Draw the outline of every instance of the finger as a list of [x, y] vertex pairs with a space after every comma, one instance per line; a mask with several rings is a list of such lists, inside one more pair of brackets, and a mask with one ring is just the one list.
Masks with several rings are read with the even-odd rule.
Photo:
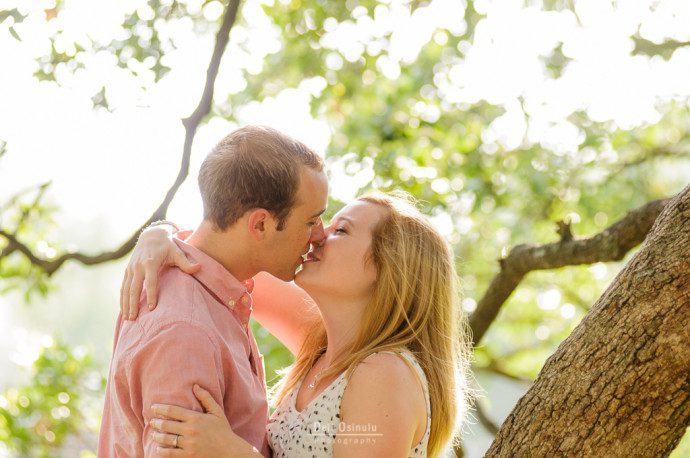
[[181, 250], [177, 249], [177, 250], [173, 256], [173, 263], [182, 270], [186, 273], [191, 274], [197, 273], [200, 270], [201, 266], [199, 263], [195, 263], [190, 261]]
[[220, 405], [216, 402], [208, 391], [195, 384], [193, 388], [193, 391], [196, 397], [199, 401], [206, 412], [217, 416], [224, 414], [223, 410]]
[[125, 286], [124, 292], [124, 296], [123, 300], [125, 304], [125, 311], [127, 319], [133, 319], [132, 317], [133, 309], [135, 305], [131, 299], [132, 293], [132, 283], [134, 279], [136, 269], [133, 267], [129, 267], [128, 278], [128, 282]]
[[198, 415], [203, 415], [198, 412], [181, 407], [172, 405], [164, 404], [153, 404], [152, 409], [153, 413], [157, 416], [164, 416], [171, 419], [181, 421], [187, 422], [191, 420]]
[[150, 421], [150, 426], [156, 430], [156, 431], [164, 433], [182, 435], [186, 432], [185, 424], [179, 421], [170, 420], [166, 420], [159, 418], [155, 418]]
[[150, 257], [145, 263], [145, 270], [144, 285], [146, 292], [148, 310], [153, 310], [157, 304], [157, 283], [159, 272], [159, 268]]
[[129, 290], [129, 313], [130, 319], [134, 319], [137, 317], [139, 309], [139, 300], [143, 286], [144, 274], [141, 268], [135, 270]]
[[120, 294], [120, 306], [121, 312], [123, 319], [128, 319], [129, 307], [128, 299], [129, 291], [129, 285], [131, 281], [131, 273], [129, 268], [127, 268], [121, 285]]
[[154, 441], [159, 444], [164, 446], [176, 448], [181, 448], [182, 437], [177, 434], [171, 434], [154, 431], [151, 433]]

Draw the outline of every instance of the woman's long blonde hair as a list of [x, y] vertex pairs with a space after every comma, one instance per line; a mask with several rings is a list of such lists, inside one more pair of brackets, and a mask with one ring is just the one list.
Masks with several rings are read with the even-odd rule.
[[[405, 193], [368, 195], [357, 200], [381, 206], [387, 210], [385, 215], [373, 230], [369, 263], [373, 261], [377, 271], [377, 278], [371, 299], [365, 310], [359, 333], [354, 340], [336, 359], [334, 364], [320, 376], [324, 379], [347, 371], [347, 378], [363, 359], [375, 352], [398, 349], [404, 347], [413, 353], [423, 369], [428, 381], [431, 410], [431, 428], [427, 455], [434, 457], [439, 455], [454, 436], [457, 423], [467, 410], [468, 396], [467, 381], [470, 347], [465, 318], [460, 316], [458, 284], [453, 253], [449, 245], [416, 208], [411, 197]], [[279, 404], [296, 386], [326, 349], [327, 339], [323, 324], [319, 321], [311, 331], [283, 380], [276, 388], [275, 404]]]

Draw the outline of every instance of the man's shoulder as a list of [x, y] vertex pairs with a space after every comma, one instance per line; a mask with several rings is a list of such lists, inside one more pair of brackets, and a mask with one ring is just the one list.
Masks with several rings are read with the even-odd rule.
[[[175, 266], [167, 266], [161, 270], [159, 274], [158, 285], [159, 292], [171, 290], [178, 294], [193, 294], [199, 282], [193, 275], [187, 273]], [[159, 300], [164, 298], [159, 293]]]
[[157, 308], [152, 311], [145, 311], [134, 321], [124, 321], [121, 327], [113, 358], [126, 364], [127, 361], [147, 355], [152, 356], [159, 353], [161, 348], [173, 352], [177, 352], [184, 348], [200, 350], [210, 355], [220, 348], [220, 337], [215, 330], [204, 323], [179, 313], [164, 313], [164, 309]]
[[[201, 331], [211, 336], [214, 330], [208, 318], [208, 309], [198, 282], [194, 277], [177, 268], [165, 268], [161, 273], [158, 284], [157, 305], [153, 310], [147, 310], [145, 297], [140, 302], [140, 312], [138, 318], [133, 322], [127, 321], [123, 323], [123, 332], [141, 334], [142, 338], [149, 339], [163, 331], [172, 332]], [[128, 323], [132, 325], [125, 328]]]

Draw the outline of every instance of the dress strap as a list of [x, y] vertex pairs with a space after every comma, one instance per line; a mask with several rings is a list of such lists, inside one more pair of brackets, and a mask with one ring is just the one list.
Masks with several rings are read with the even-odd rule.
[[377, 352], [378, 353], [385, 353], [394, 354], [403, 357], [406, 363], [412, 367], [422, 383], [426, 391], [428, 387], [426, 376], [421, 366], [413, 354], [409, 350], [405, 349], [401, 349], [399, 350], [389, 350]]
[[424, 393], [427, 405], [427, 411], [430, 415], [430, 402], [428, 388], [428, 383], [425, 372], [413, 354], [408, 349], [400, 349], [398, 350], [389, 350], [372, 353], [372, 355], [378, 353], [387, 353], [397, 355], [403, 358], [404, 361], [413, 369], [423, 388]]

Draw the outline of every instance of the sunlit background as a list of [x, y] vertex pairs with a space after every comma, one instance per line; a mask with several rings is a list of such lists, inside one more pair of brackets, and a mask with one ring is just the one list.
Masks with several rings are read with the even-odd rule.
[[[592, 235], [648, 200], [670, 196], [690, 181], [689, 141], [690, 47], [672, 45], [690, 41], [690, 4], [686, 1], [477, 1], [467, 4], [461, 0], [345, 2], [339, 8], [308, 0], [244, 1], [216, 81], [213, 114], [199, 129], [193, 145], [190, 175], [174, 199], [167, 217], [190, 229], [200, 221], [201, 211], [196, 182], [197, 168], [211, 147], [238, 124], [269, 124], [309, 144], [328, 158], [333, 201], [346, 202], [363, 189], [402, 186], [425, 200], [432, 220], [456, 247], [465, 289], [464, 309], [471, 313], [497, 268], [496, 260], [517, 243], [544, 243], [555, 240], [554, 222], [569, 217], [577, 234]], [[41, 205], [55, 209], [19, 233], [44, 258], [69, 250], [96, 253], [119, 246], [156, 209], [178, 172], [184, 135], [181, 119], [191, 114], [200, 99], [223, 5], [219, 1], [186, 0], [184, 13], [160, 18], [167, 1], [0, 0], [0, 17], [0, 137], [7, 151], [0, 159], [0, 226], [12, 227], [11, 197], [50, 181]], [[41, 351], [63, 341], [70, 357], [91, 354], [100, 374], [106, 374], [125, 259], [90, 267], [69, 261], [47, 283], [47, 290], [4, 274], [0, 279], [0, 408], [7, 408], [36, 374], [32, 370]], [[477, 352], [475, 374], [487, 415], [499, 425], [557, 344], [573, 329], [623, 264], [596, 264], [531, 275], [510, 301]], [[100, 397], [87, 410], [79, 438], [69, 438], [58, 454], [90, 456], [95, 447]], [[463, 443], [467, 457], [481, 456], [490, 443], [492, 435], [476, 419], [464, 428]], [[50, 412], [54, 419], [70, 417], [67, 392]], [[276, 366], [287, 362], [284, 352], [262, 339]], [[19, 452], [1, 440], [0, 456], [14, 456]], [[56, 440], [55, 431], [35, 430], [48, 443]], [[84, 379], [99, 394], [100, 380], [92, 374]], [[157, 48], [161, 55], [137, 56], [137, 49]], [[111, 42], [130, 43], [114, 52]], [[137, 17], [126, 29], [123, 19]]]

